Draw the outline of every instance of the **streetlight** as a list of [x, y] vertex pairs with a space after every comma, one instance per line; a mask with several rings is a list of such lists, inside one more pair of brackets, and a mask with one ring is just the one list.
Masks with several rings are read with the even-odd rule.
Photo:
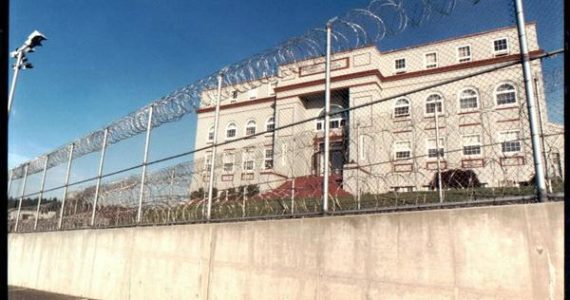
[[42, 41], [47, 40], [45, 36], [36, 30], [30, 34], [24, 44], [18, 48], [14, 51], [10, 53], [11, 57], [16, 59], [15, 65], [13, 65], [14, 73], [8, 100], [8, 116], [10, 113], [11, 107], [17, 79], [18, 75], [20, 69], [29, 69], [34, 68], [32, 64], [27, 61], [26, 53], [34, 52], [35, 47], [40, 46]]

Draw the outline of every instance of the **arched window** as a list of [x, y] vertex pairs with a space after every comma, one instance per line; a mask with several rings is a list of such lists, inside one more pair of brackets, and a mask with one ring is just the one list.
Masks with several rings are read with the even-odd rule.
[[398, 118], [409, 117], [410, 115], [410, 102], [409, 100], [405, 98], [400, 98], [402, 99], [398, 99], [395, 103], [394, 110], [394, 118]]
[[517, 102], [516, 96], [516, 92], [515, 88], [512, 84], [508, 83], [503, 83], [496, 88], [495, 91], [496, 104], [499, 105], [506, 105], [513, 104]]
[[245, 130], [246, 134], [246, 136], [248, 136], [252, 135], [256, 133], [256, 124], [255, 120], [251, 120], [247, 122]]
[[430, 115], [435, 113], [436, 110], [439, 114], [443, 112], [443, 98], [441, 95], [437, 94], [432, 94], [427, 97], [426, 102], [426, 114]]
[[266, 131], [273, 131], [275, 128], [275, 121], [273, 116], [272, 116], [268, 118], [266, 122]]
[[236, 124], [232, 122], [233, 123], [229, 123], [226, 128], [226, 137], [227, 139], [231, 139], [236, 138], [237, 134], [237, 128]]
[[460, 110], [473, 110], [478, 108], [479, 106], [479, 97], [477, 91], [471, 88], [466, 88], [459, 93], [459, 100]]
[[[346, 118], [346, 112], [342, 106], [338, 105], [331, 105], [330, 110], [331, 113], [339, 112], [340, 113], [330, 115], [330, 119], [329, 125], [330, 129], [340, 128], [344, 127]], [[319, 118], [316, 122], [316, 131], [320, 131], [324, 130], [325, 108], [319, 113]]]
[[211, 126], [208, 131], [208, 141], [213, 141], [214, 139], [214, 126]]

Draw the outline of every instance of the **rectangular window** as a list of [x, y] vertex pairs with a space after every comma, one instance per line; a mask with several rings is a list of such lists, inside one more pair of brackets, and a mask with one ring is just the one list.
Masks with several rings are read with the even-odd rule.
[[394, 68], [396, 73], [401, 73], [406, 72], [406, 62], [405, 58], [399, 58], [401, 59], [396, 59], [394, 62]]
[[244, 170], [247, 171], [253, 171], [254, 169], [254, 161], [253, 159], [249, 159], [245, 161], [244, 162]]
[[501, 148], [503, 153], [513, 153], [520, 152], [521, 150], [521, 144], [519, 131], [509, 131], [505, 132], [499, 133], [499, 140], [501, 143]]
[[324, 130], [324, 120], [317, 120], [316, 125], [316, 130], [319, 131]]
[[508, 54], [509, 51], [508, 42], [507, 38], [502, 38], [493, 41], [494, 53], [495, 56], [505, 55]]
[[246, 136], [254, 135], [256, 132], [256, 127], [252, 126], [248, 126], [247, 128], [246, 126]]
[[212, 165], [212, 161], [211, 159], [212, 153], [207, 153], [205, 159], [204, 170], [209, 172], [211, 169]]
[[265, 149], [264, 158], [264, 169], [273, 169], [273, 149]]
[[337, 120], [331, 120], [330, 123], [330, 127], [331, 129], [340, 128], [340, 121], [342, 120], [338, 119], [335, 119]]
[[226, 172], [233, 172], [234, 168], [234, 160], [235, 158], [234, 153], [226, 152], [224, 153], [223, 162], [223, 170]]
[[397, 118], [401, 118], [410, 116], [409, 110], [409, 106], [398, 106], [400, 107], [395, 107], [394, 112], [394, 117]]
[[[435, 138], [433, 139], [429, 139], [427, 140], [427, 144], [428, 158], [437, 158], [439, 152], [439, 157], [444, 157], [445, 147], [444, 140], [443, 138], [439, 138], [439, 140], [438, 145], [436, 145], [436, 140]], [[436, 147], [439, 146], [439, 150], [438, 152], [438, 147]]]
[[477, 134], [473, 135], [469, 135], [463, 136], [462, 140], [463, 144], [463, 155], [466, 156], [480, 156], [481, 154], [481, 136]]
[[399, 142], [395, 142], [394, 147], [395, 159], [407, 159], [411, 157], [411, 142], [407, 141], [397, 141]]
[[436, 68], [438, 65], [437, 57], [437, 53], [433, 52], [425, 54], [425, 68], [427, 69]]
[[470, 46], [466, 45], [468, 46], [464, 46], [458, 47], [458, 61], [461, 62], [467, 62], [471, 61], [471, 53]]
[[440, 102], [429, 102], [431, 103], [426, 103], [426, 114], [434, 114], [437, 109], [438, 115], [440, 115], [442, 111], [442, 103]]
[[235, 138], [237, 133], [237, 130], [234, 128], [228, 128], [226, 134], [227, 132], [226, 137], [229, 138]]

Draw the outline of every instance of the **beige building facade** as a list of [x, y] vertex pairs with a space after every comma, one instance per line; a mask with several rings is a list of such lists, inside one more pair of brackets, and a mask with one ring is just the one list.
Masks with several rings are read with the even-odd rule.
[[[437, 169], [438, 151], [444, 152], [439, 158], [439, 170], [473, 170], [483, 187], [518, 186], [529, 182], [534, 174], [532, 151], [522, 68], [516, 62], [520, 60], [517, 31], [515, 27], [508, 27], [382, 53], [374, 46], [334, 54], [331, 65], [331, 110], [341, 112], [331, 117], [331, 158], [329, 164], [336, 181], [349, 193], [383, 193], [391, 191], [416, 191], [429, 189]], [[221, 105], [217, 141], [224, 144], [218, 146], [214, 182], [218, 191], [256, 183], [262, 191], [270, 190], [293, 178], [322, 175], [323, 166], [323, 132], [324, 84], [324, 58], [318, 58], [293, 65], [280, 66], [279, 76], [257, 83], [257, 87], [243, 92], [237, 87], [226, 87]], [[549, 178], [563, 175], [563, 126], [548, 122], [546, 101], [542, 83], [542, 67], [540, 59], [531, 61], [544, 140], [546, 167]], [[208, 91], [198, 113], [196, 149], [206, 147], [214, 142], [214, 101], [208, 101], [215, 93]], [[196, 153], [195, 175], [191, 187], [192, 191], [207, 187], [212, 151]], [[527, 28], [531, 58], [542, 54], [537, 39], [535, 23], [528, 23]], [[479, 74], [483, 71], [510, 64], [510, 66]], [[436, 146], [436, 114], [439, 139]], [[295, 124], [283, 129], [272, 129]], [[252, 135], [247, 139], [231, 142]]]

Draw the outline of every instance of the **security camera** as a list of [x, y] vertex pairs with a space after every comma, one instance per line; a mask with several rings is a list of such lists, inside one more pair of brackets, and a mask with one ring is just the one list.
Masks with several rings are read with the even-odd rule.
[[37, 46], [41, 46], [41, 42], [48, 39], [43, 35], [39, 31], [35, 30], [35, 31], [31, 33], [25, 43], [28, 47], [33, 49], [33, 48]]

